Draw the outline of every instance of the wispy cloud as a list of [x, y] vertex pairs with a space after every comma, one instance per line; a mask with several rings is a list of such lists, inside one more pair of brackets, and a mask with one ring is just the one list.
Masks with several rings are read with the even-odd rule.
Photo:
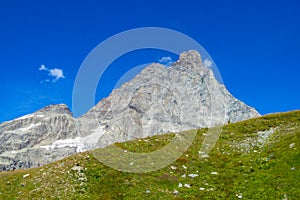
[[172, 58], [169, 56], [165, 56], [167, 57], [163, 57], [158, 60], [158, 62], [162, 64], [167, 65], [167, 66], [172, 64], [173, 62]]
[[205, 65], [203, 66], [210, 67], [212, 66], [212, 61], [208, 59], [205, 59], [203, 63]]
[[[48, 76], [51, 77], [53, 82], [57, 82], [60, 79], [64, 79], [65, 77], [63, 73], [63, 70], [58, 68], [55, 68], [51, 69], [47, 68], [44, 64], [42, 64], [39, 69], [40, 71], [44, 71], [48, 72]], [[49, 82], [50, 80], [51, 79], [47, 79], [42, 81], [40, 82]]]

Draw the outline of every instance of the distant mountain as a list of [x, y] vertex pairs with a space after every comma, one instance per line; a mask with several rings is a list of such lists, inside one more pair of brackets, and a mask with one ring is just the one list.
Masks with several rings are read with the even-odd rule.
[[235, 98], [229, 93], [225, 86], [217, 81], [211, 69], [203, 64], [201, 56], [197, 51], [191, 50], [181, 54], [179, 60], [169, 67], [155, 63], [150, 65], [129, 82], [123, 84], [120, 88], [115, 90], [106, 98], [102, 100], [88, 112], [77, 119], [73, 118], [70, 110], [63, 104], [48, 106], [32, 114], [0, 124], [0, 170], [8, 170], [32, 167], [48, 163], [78, 152], [106, 146], [114, 143], [166, 133], [205, 127], [212, 127], [216, 125], [239, 121], [260, 116], [256, 110]]

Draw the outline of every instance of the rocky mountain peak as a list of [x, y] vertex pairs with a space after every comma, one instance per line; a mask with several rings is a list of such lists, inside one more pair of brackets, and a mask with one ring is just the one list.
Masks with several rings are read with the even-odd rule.
[[[112, 92], [110, 96], [102, 100], [89, 112], [78, 120], [80, 125], [79, 132], [86, 136], [90, 131], [86, 130], [95, 130], [100, 124], [101, 130], [101, 136], [98, 141], [98, 146], [103, 147], [113, 143], [170, 132], [175, 132], [203, 127], [211, 127], [219, 124], [223, 124], [229, 121], [234, 122], [259, 116], [258, 112], [232, 96], [227, 90], [224, 85], [220, 84], [215, 78], [213, 72], [210, 68], [203, 65], [201, 56], [196, 50], [190, 50], [181, 54], [178, 60], [171, 67], [167, 67], [160, 64], [152, 64], [147, 67], [139, 74], [131, 80]], [[86, 126], [87, 122], [91, 125]], [[98, 123], [91, 123], [95, 121]]]
[[37, 113], [42, 114], [66, 114], [70, 116], [72, 116], [73, 115], [71, 111], [66, 104], [57, 104], [53, 105], [50, 105], [43, 108], [37, 111]]
[[172, 68], [178, 71], [192, 74], [193, 75], [199, 75], [201, 76], [208, 73], [211, 70], [205, 66], [202, 62], [202, 58], [199, 52], [195, 50], [190, 50], [180, 54], [179, 59], [175, 62], [173, 63]]
[[198, 51], [194, 50], [190, 50], [185, 52], [184, 52], [180, 54], [179, 58], [179, 62], [184, 63], [190, 63], [196, 65], [201, 65], [202, 63], [202, 58]]

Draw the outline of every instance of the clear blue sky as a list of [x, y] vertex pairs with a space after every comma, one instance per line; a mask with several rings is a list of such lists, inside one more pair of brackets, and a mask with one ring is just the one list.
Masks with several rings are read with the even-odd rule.
[[[57, 103], [66, 103], [71, 109], [73, 83], [77, 72], [82, 62], [89, 52], [102, 41], [119, 32], [134, 28], [151, 26], [168, 28], [176, 30], [188, 35], [196, 40], [208, 51], [218, 67], [227, 88], [233, 95], [255, 108], [262, 114], [300, 109], [300, 77], [300, 0], [272, 0], [266, 1], [256, 0], [242, 1], [238, 0], [208, 1], [168, 1], [160, 0], [142, 1], [72, 1], [60, 0], [30, 1], [0, 1], [0, 95], [0, 122], [15, 118], [34, 111], [46, 105]], [[146, 51], [121, 59], [114, 64], [118, 69], [111, 69], [108, 77], [115, 73], [116, 77], [101, 80], [103, 83], [96, 96], [98, 100], [108, 94], [119, 77], [118, 72], [135, 65], [158, 60], [163, 56], [167, 56], [168, 52], [156, 51]], [[39, 70], [42, 64], [47, 69]]]

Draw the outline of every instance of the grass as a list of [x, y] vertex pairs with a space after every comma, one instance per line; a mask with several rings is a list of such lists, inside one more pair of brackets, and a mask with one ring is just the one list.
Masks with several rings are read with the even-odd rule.
[[[197, 135], [191, 146], [171, 165], [156, 171], [138, 174], [117, 171], [101, 164], [94, 156], [93, 152], [86, 152], [69, 157], [42, 167], [17, 171], [0, 173], [0, 199], [122, 199], [247, 199], [300, 199], [300, 111], [289, 112], [269, 115], [224, 126], [218, 142], [207, 158], [200, 160], [198, 152], [208, 129], [196, 129]], [[174, 134], [168, 134], [137, 140], [114, 144], [125, 150], [135, 152], [150, 152], [162, 148], [173, 139]], [[189, 184], [191, 188], [183, 187], [177, 187], [181, 184]], [[188, 174], [197, 174], [200, 175], [192, 179]], [[173, 194], [174, 190], [178, 190], [179, 194]], [[22, 177], [28, 173], [29, 177]]]

